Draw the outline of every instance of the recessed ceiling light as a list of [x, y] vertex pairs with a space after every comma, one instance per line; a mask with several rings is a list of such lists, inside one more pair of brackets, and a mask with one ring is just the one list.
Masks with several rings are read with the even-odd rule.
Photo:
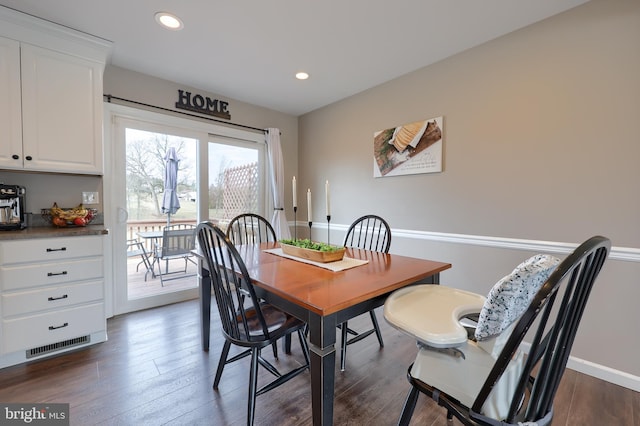
[[155, 19], [159, 24], [168, 29], [173, 30], [181, 30], [184, 26], [182, 21], [176, 16], [170, 13], [164, 12], [157, 12], [155, 15]]
[[296, 73], [295, 77], [300, 80], [305, 80], [309, 78], [309, 74], [305, 72], [300, 72]]

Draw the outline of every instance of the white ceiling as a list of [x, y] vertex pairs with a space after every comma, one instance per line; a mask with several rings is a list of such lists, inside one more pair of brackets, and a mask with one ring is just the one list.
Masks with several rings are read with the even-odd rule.
[[[111, 64], [226, 97], [298, 116], [352, 95], [583, 3], [588, 0], [256, 0], [93, 0], [0, 0], [0, 4], [112, 41]], [[158, 11], [173, 12], [182, 19], [185, 27], [180, 31], [167, 31], [155, 23], [154, 14]], [[293, 75], [301, 69], [311, 74], [310, 80], [298, 81]]]

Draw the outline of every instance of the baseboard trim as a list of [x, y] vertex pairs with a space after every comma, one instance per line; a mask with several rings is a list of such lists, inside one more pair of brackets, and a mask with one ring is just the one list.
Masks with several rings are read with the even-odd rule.
[[[571, 369], [580, 373], [588, 375], [635, 391], [640, 391], [640, 377], [632, 375], [628, 373], [575, 357], [570, 356], [567, 363], [567, 368]], [[527, 353], [531, 345], [526, 342], [522, 342], [522, 347]]]
[[640, 377], [632, 375], [628, 373], [577, 358], [570, 357], [566, 367], [571, 369], [590, 376], [636, 391], [640, 393]]

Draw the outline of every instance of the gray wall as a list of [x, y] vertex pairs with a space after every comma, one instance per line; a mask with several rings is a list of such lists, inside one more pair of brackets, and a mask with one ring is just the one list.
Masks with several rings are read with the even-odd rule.
[[[442, 275], [442, 283], [484, 293], [502, 276], [510, 272], [517, 263], [537, 251], [552, 251], [563, 257], [572, 246], [598, 233], [609, 237], [619, 253], [608, 261], [592, 296], [572, 355], [601, 375], [617, 374], [637, 387], [640, 370], [637, 359], [640, 343], [634, 328], [638, 324], [637, 303], [640, 299], [638, 251], [640, 244], [640, 198], [638, 194], [640, 148], [638, 126], [640, 114], [640, 2], [633, 0], [596, 0], [301, 117], [299, 123], [299, 152], [300, 188], [310, 188], [314, 194], [324, 194], [324, 181], [331, 180], [332, 228], [340, 229], [358, 216], [370, 212], [383, 215], [395, 231], [391, 251], [451, 262], [454, 268]], [[444, 116], [444, 172], [373, 179], [373, 132], [438, 116]], [[325, 215], [322, 195], [314, 205], [314, 217]], [[315, 237], [327, 236], [319, 223]], [[395, 60], [402, 60], [402, 46], [398, 46]]]

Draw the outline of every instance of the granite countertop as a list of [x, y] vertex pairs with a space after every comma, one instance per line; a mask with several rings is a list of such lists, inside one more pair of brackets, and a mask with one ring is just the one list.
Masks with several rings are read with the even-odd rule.
[[0, 231], [0, 241], [16, 240], [23, 239], [49, 238], [75, 236], [106, 235], [110, 231], [101, 224], [95, 224], [82, 227], [76, 227], [60, 228], [49, 225], [50, 226], [40, 226], [30, 227], [20, 230], [14, 230]]

